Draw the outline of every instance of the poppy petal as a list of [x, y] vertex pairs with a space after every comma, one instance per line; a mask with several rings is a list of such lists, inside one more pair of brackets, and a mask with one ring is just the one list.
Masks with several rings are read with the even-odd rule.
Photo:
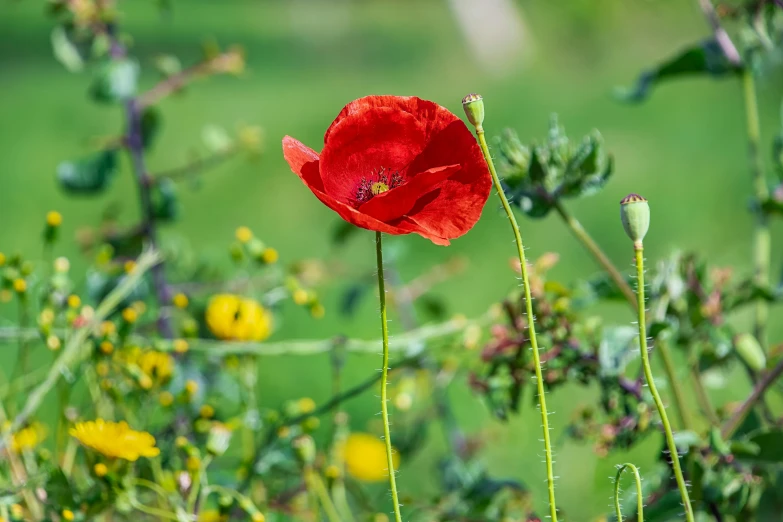
[[409, 181], [398, 187], [377, 195], [359, 207], [359, 211], [374, 217], [382, 222], [388, 222], [403, 216], [413, 209], [418, 200], [434, 190], [442, 183], [460, 170], [460, 165], [448, 165], [448, 166], [433, 168], [410, 177]]
[[307, 186], [315, 190], [318, 190], [323, 192], [324, 188], [319, 169], [319, 155], [313, 150], [294, 138], [286, 136], [282, 140], [284, 156], [289, 165], [294, 173], [298, 175]]
[[348, 115], [332, 130], [321, 154], [320, 168], [325, 192], [340, 201], [346, 203], [356, 203], [357, 192], [363, 180], [371, 179], [382, 169], [394, 173], [404, 174], [406, 168], [424, 148], [426, 141], [424, 130], [417, 119], [409, 113], [388, 108], [372, 108]]

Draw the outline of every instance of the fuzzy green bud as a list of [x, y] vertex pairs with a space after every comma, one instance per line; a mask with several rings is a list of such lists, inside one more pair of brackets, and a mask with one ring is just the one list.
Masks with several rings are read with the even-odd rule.
[[628, 236], [637, 246], [641, 244], [649, 228], [650, 222], [650, 212], [647, 200], [640, 195], [631, 193], [620, 202], [621, 206], [621, 218], [623, 226]]
[[747, 332], [736, 336], [733, 340], [736, 351], [739, 356], [745, 363], [748, 367], [757, 372], [763, 370], [766, 366], [766, 358], [763, 349], [755, 337]]
[[296, 453], [303, 463], [310, 466], [315, 460], [316, 454], [316, 449], [314, 439], [308, 435], [302, 435], [295, 439], [292, 444]]
[[212, 426], [207, 437], [206, 449], [212, 456], [220, 456], [225, 453], [229, 446], [232, 434], [231, 429], [224, 424], [215, 422]]
[[483, 100], [482, 96], [476, 93], [465, 96], [462, 101], [463, 108], [468, 119], [472, 125], [478, 129], [482, 129], [485, 114]]

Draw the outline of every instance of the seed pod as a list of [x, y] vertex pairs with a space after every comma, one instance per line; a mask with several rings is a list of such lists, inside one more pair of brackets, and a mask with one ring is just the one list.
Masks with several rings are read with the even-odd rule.
[[650, 225], [650, 212], [647, 200], [640, 195], [632, 193], [627, 196], [620, 202], [621, 206], [621, 218], [623, 226], [627, 234], [635, 244], [641, 245]]
[[469, 94], [463, 98], [462, 102], [464, 110], [468, 119], [472, 125], [478, 129], [482, 128], [484, 117], [484, 105], [482, 96], [478, 94]]
[[740, 358], [754, 371], [762, 371], [766, 366], [766, 358], [763, 350], [755, 337], [747, 332], [736, 336], [733, 341], [735, 349]]

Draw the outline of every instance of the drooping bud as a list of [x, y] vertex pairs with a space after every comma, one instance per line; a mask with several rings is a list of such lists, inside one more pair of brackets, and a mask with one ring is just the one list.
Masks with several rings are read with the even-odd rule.
[[468, 119], [472, 125], [478, 129], [482, 129], [484, 118], [484, 108], [483, 99], [481, 95], [473, 93], [466, 96], [462, 99], [463, 108]]
[[635, 245], [640, 246], [649, 228], [650, 222], [650, 212], [647, 200], [640, 195], [632, 193], [627, 196], [620, 202], [621, 206], [621, 218], [624, 229]]
[[752, 370], [757, 372], [765, 369], [766, 365], [766, 358], [763, 349], [755, 337], [748, 333], [743, 333], [738, 335], [733, 339], [735, 349], [740, 357]]

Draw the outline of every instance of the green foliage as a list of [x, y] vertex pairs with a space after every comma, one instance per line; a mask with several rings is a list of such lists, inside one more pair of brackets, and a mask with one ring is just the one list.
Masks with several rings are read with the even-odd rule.
[[84, 158], [60, 163], [57, 168], [57, 178], [61, 187], [66, 191], [75, 194], [88, 195], [100, 193], [108, 187], [116, 172], [118, 151], [114, 149], [107, 149]]
[[134, 59], [124, 58], [120, 59], [113, 59], [105, 61], [98, 66], [90, 90], [90, 94], [95, 101], [103, 103], [115, 103], [128, 101], [135, 95], [138, 87], [138, 79], [140, 72], [139, 64]]

